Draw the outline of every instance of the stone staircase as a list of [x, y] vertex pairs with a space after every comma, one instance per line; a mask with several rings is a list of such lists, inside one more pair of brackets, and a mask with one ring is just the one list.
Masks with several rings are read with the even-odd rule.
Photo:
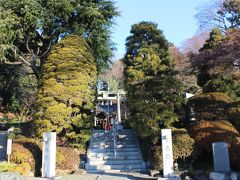
[[6, 161], [7, 144], [7, 132], [0, 131], [0, 162], [2, 161]]
[[[145, 170], [145, 163], [143, 162], [141, 153], [138, 144], [135, 134], [131, 129], [116, 130], [115, 141], [114, 143], [114, 135], [112, 130], [104, 131], [106, 130], [93, 130], [91, 139], [87, 155], [88, 159], [87, 163], [85, 167], [88, 172], [126, 172], [130, 171], [133, 172], [137, 172]], [[114, 145], [115, 143], [115, 152], [114, 149]]]

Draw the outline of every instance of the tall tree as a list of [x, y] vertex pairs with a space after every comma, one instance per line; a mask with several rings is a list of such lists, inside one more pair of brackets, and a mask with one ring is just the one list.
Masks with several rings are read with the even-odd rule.
[[209, 40], [208, 38], [205, 43], [201, 49], [199, 49], [200, 52], [206, 49], [210, 49], [214, 48], [218, 46], [221, 40], [222, 41], [224, 37], [224, 36], [220, 29], [219, 28], [215, 28], [210, 32], [209, 36]]
[[85, 41], [81, 38], [75, 35], [69, 35], [60, 41], [51, 52], [46, 61], [43, 67], [43, 73], [37, 95], [36, 102], [35, 127], [37, 136], [41, 136], [43, 132], [56, 131], [59, 135], [59, 137], [64, 137], [75, 143], [79, 143], [84, 146], [84, 143], [90, 139], [91, 119], [90, 113], [93, 106], [93, 102], [95, 93], [96, 75], [96, 65], [93, 58], [91, 50]]
[[133, 25], [130, 32], [132, 34], [127, 38], [126, 43], [127, 51], [123, 60], [125, 67], [124, 74], [125, 72], [125, 86], [127, 93], [127, 104], [129, 111], [129, 123], [134, 128], [141, 139], [149, 139], [148, 144], [155, 144], [159, 142], [160, 129], [163, 127], [170, 127], [174, 122], [178, 121], [178, 117], [176, 113], [182, 102], [182, 99], [180, 94], [181, 90], [181, 84], [175, 77], [176, 73], [173, 68], [173, 61], [169, 55], [168, 50], [169, 44], [163, 35], [161, 30], [158, 29], [156, 24], [151, 22], [142, 22]]
[[54, 44], [56, 43], [67, 34], [76, 34], [82, 36], [93, 50], [93, 54], [96, 60], [99, 71], [103, 68], [107, 66], [111, 58], [113, 45], [110, 39], [110, 29], [113, 23], [113, 19], [118, 15], [114, 2], [107, 0], [102, 0], [98, 1], [92, 0], [80, 0], [72, 1], [64, 0], [62, 1], [30, 0], [19, 1], [15, 0], [10, 1], [6, 0], [0, 0], [1, 19], [0, 23], [1, 26], [0, 37], [7, 37], [1, 40], [0, 53], [0, 60], [2, 63], [13, 64], [24, 64], [31, 67], [37, 78], [39, 78], [39, 74], [46, 58], [47, 54]]
[[[98, 71], [100, 72], [109, 65], [112, 54], [112, 50], [114, 46], [110, 39], [111, 32], [110, 30], [114, 22], [114, 18], [119, 14], [116, 9], [114, 2], [110, 0], [73, 0], [75, 1], [65, 0], [58, 1], [52, 0], [25, 0], [21, 1], [13, 0], [0, 0], [0, 69], [7, 68], [5, 71], [0, 71], [0, 76], [5, 77], [5, 80], [13, 78], [12, 77], [15, 73], [15, 79], [20, 79], [28, 76], [34, 81], [38, 81], [40, 77], [43, 64], [44, 64], [47, 56], [50, 51], [58, 41], [68, 34], [74, 34], [82, 36], [87, 42], [93, 51], [93, 55], [96, 62]], [[3, 104], [15, 94], [18, 88], [13, 88], [13, 92], [7, 95], [6, 93], [1, 93], [0, 102], [5, 101]], [[5, 90], [12, 85], [12, 81], [7, 81], [0, 84]], [[13, 72], [17, 69], [24, 69], [25, 74]], [[31, 76], [35, 74], [36, 80]], [[35, 89], [30, 90], [35, 92]], [[9, 101], [7, 104], [11, 104]]]
[[195, 17], [199, 20], [200, 28], [206, 30], [211, 30], [211, 29], [216, 27], [221, 29], [222, 31], [226, 32], [227, 29], [240, 27], [240, 1], [238, 0], [216, 0], [209, 2], [200, 8], [200, 12]]
[[[240, 43], [240, 29], [232, 29], [228, 30], [225, 36], [223, 36], [221, 40], [217, 41], [214, 40], [214, 46], [208, 46], [208, 48], [204, 48], [199, 54], [192, 56], [191, 60], [192, 66], [196, 71], [198, 80], [198, 84], [203, 87], [205, 92], [211, 92], [215, 91], [228, 93], [227, 94], [234, 98], [240, 97], [239, 89], [240, 79], [239, 73], [240, 63], [240, 58], [239, 60], [240, 55], [239, 51]], [[211, 42], [214, 38], [210, 37], [208, 44], [212, 44]]]

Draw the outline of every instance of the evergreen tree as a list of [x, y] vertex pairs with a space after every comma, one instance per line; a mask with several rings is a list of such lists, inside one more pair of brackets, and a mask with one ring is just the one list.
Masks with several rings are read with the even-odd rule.
[[209, 36], [209, 40], [208, 38], [205, 43], [201, 49], [199, 50], [200, 52], [204, 50], [209, 49], [216, 48], [219, 44], [224, 38], [224, 36], [220, 29], [219, 28], [215, 28], [210, 32]]
[[60, 137], [64, 137], [75, 142], [81, 143], [83, 145], [90, 138], [91, 120], [90, 112], [93, 107], [93, 103], [95, 91], [96, 77], [96, 65], [93, 58], [91, 49], [83, 39], [75, 35], [69, 35], [60, 41], [51, 52], [46, 61], [43, 67], [43, 72], [36, 100], [35, 128], [37, 136], [41, 136], [43, 132], [56, 131]]
[[209, 37], [201, 51], [197, 54], [191, 57], [191, 64], [197, 75], [198, 86], [202, 86], [204, 92], [222, 92], [226, 94], [234, 99], [238, 99], [240, 97], [239, 88], [240, 83], [239, 68], [240, 63], [239, 59], [240, 35], [240, 29], [234, 29], [228, 30], [226, 34], [222, 36], [222, 33], [216, 29], [211, 32]]
[[173, 61], [168, 52], [168, 48], [169, 44], [159, 29], [157, 29], [157, 25], [151, 22], [140, 22], [142, 23], [132, 25], [131, 34], [127, 39], [126, 45], [127, 51], [124, 60], [123, 60], [126, 66], [124, 71], [125, 75], [125, 86], [127, 93], [127, 104], [129, 111], [129, 123], [135, 130], [141, 139], [148, 139], [148, 145], [159, 143], [160, 129], [166, 127], [171, 127], [178, 119], [177, 113], [183, 101], [181, 94], [181, 84], [175, 77], [176, 73], [173, 68]]
[[23, 1], [13, 0], [0, 0], [0, 27], [1, 25], [0, 34], [0, 62], [14, 65], [23, 64], [31, 68], [38, 79], [40, 75], [41, 68], [45, 61], [47, 54], [50, 50], [60, 39], [69, 34], [75, 34], [83, 37], [93, 51], [93, 55], [97, 63], [97, 68], [100, 71], [108, 66], [112, 55], [113, 44], [110, 39], [111, 33], [110, 29], [113, 24], [113, 19], [119, 14], [116, 9], [114, 2], [106, 0], [102, 0], [98, 1], [94, 0], [76, 0], [72, 1], [66, 0], [57, 1], [49, 0], [27, 0]]
[[[6, 68], [6, 70], [1, 70], [0, 75], [5, 78], [6, 82], [0, 84], [0, 89], [8, 89], [12, 84], [11, 78], [15, 73], [15, 79], [22, 79], [29, 75], [34, 82], [38, 81], [41, 75], [42, 67], [50, 51], [58, 41], [67, 35], [74, 34], [83, 37], [93, 51], [93, 55], [97, 65], [98, 72], [100, 72], [108, 67], [110, 63], [114, 46], [113, 42], [111, 40], [111, 28], [114, 23], [114, 18], [119, 15], [113, 1], [109, 0], [102, 0], [98, 1], [94, 0], [23, 0], [0, 0], [0, 69]], [[14, 97], [20, 87], [15, 83], [12, 93], [4, 93], [0, 92], [0, 103], [4, 104], [4, 109], [9, 109], [10, 102], [6, 102], [14, 98]], [[25, 74], [13, 72], [18, 69], [23, 69], [24, 73]], [[33, 99], [35, 96], [29, 96], [29, 99]], [[30, 91], [36, 91], [35, 87]], [[25, 86], [31, 86], [31, 81], [30, 83]], [[28, 109], [34, 111], [32, 107]], [[31, 75], [34, 74], [36, 79]], [[6, 72], [10, 73], [6, 76]]]

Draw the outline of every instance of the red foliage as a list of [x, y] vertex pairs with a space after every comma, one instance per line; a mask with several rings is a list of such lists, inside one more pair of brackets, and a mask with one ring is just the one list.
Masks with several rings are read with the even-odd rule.
[[190, 133], [196, 144], [199, 149], [203, 151], [210, 152], [212, 151], [212, 143], [222, 141], [227, 142], [228, 144], [230, 155], [230, 160], [233, 166], [236, 168], [240, 169], [240, 156], [239, 158], [240, 150], [240, 136], [239, 132], [235, 129], [231, 123], [225, 120], [213, 121], [207, 121], [203, 120], [190, 127]]
[[235, 73], [234, 64], [236, 60], [238, 64], [239, 62], [240, 53], [239, 49], [240, 45], [240, 29], [232, 29], [234, 30], [229, 30], [226, 35], [226, 38], [219, 43], [218, 46], [212, 49], [207, 49], [198, 54], [193, 56], [191, 59], [192, 64], [193, 68], [200, 69], [200, 70], [204, 68], [210, 77], [218, 75], [222, 73], [227, 73], [231, 74]]

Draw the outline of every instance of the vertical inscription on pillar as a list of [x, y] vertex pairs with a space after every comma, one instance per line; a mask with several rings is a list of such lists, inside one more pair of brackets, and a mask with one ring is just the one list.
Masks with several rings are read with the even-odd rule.
[[168, 178], [169, 177], [174, 177], [173, 159], [172, 142], [172, 138], [171, 129], [162, 129], [161, 132], [162, 146], [163, 164], [163, 173], [164, 177]]
[[44, 132], [43, 135], [43, 146], [42, 163], [42, 177], [48, 178], [52, 178], [55, 176], [56, 162], [56, 132]]

